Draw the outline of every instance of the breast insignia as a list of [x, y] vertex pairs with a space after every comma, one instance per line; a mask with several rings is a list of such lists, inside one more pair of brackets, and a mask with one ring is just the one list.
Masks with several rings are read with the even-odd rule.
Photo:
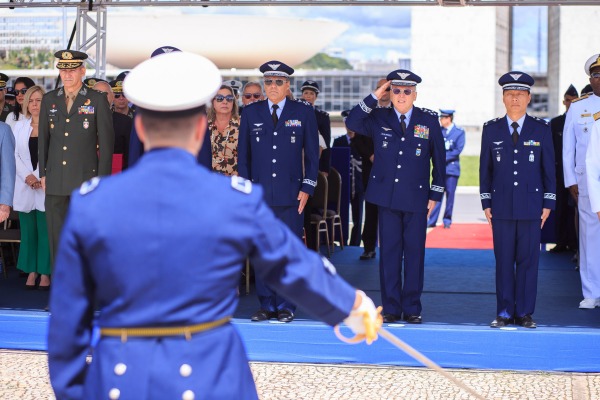
[[98, 186], [100, 182], [100, 178], [99, 177], [95, 177], [83, 183], [80, 188], [79, 192], [81, 195], [85, 195], [93, 191]]
[[252, 191], [252, 182], [241, 177], [235, 175], [231, 177], [231, 184], [232, 188], [236, 190], [246, 194], [250, 194]]

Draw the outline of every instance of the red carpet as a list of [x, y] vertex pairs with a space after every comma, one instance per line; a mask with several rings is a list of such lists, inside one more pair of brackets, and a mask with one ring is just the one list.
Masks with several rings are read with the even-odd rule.
[[492, 236], [492, 228], [487, 224], [459, 224], [453, 223], [450, 229], [444, 229], [442, 225], [432, 229], [427, 235], [426, 244], [426, 248], [455, 249], [493, 249]]

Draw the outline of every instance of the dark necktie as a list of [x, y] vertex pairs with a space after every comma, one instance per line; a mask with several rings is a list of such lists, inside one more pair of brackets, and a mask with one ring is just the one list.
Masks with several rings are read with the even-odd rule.
[[405, 115], [401, 115], [400, 117], [400, 121], [401, 125], [402, 135], [405, 136], [406, 134], [406, 117]]
[[272, 114], [272, 119], [275, 126], [276, 126], [278, 121], [277, 110], [279, 108], [277, 104], [273, 104], [272, 109], [273, 109]]
[[519, 126], [520, 125], [516, 122], [512, 122], [511, 127], [512, 125], [513, 130], [512, 135], [513, 144], [516, 146], [518, 141], [519, 135], [517, 129]]

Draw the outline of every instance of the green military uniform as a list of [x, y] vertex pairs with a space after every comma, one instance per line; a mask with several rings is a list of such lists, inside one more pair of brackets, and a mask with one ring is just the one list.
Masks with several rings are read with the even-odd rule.
[[1, 109], [0, 110], [0, 120], [1, 122], [5, 122], [8, 115], [12, 112], [12, 108], [9, 104], [5, 103], [3, 108]]
[[[12, 109], [8, 103], [4, 102], [4, 104], [2, 108], [0, 108], [0, 120], [1, 122], [5, 122], [8, 115], [12, 110]], [[4, 94], [6, 94], [6, 86], [9, 78], [6, 74], [0, 73], [0, 90], [4, 91]], [[5, 96], [0, 100], [5, 100]]]
[[49, 92], [43, 98], [41, 107], [39, 127], [39, 163], [40, 177], [46, 177], [46, 211], [52, 257], [56, 254], [59, 236], [68, 206], [71, 192], [84, 182], [96, 176], [110, 175], [114, 142], [114, 135], [111, 111], [105, 94], [88, 88], [84, 84], [80, 89], [69, 112], [67, 110], [65, 90], [61, 88]]

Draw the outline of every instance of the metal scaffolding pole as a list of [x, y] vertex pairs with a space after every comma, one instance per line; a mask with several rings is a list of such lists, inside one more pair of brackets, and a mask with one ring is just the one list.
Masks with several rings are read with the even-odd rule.
[[97, 71], [95, 76], [104, 79], [106, 76], [106, 49], [107, 15], [107, 7], [102, 5], [99, 6], [95, 5], [91, 11], [87, 3], [79, 3], [77, 8], [76, 29], [76, 50], [95, 55], [87, 60], [89, 66]]

